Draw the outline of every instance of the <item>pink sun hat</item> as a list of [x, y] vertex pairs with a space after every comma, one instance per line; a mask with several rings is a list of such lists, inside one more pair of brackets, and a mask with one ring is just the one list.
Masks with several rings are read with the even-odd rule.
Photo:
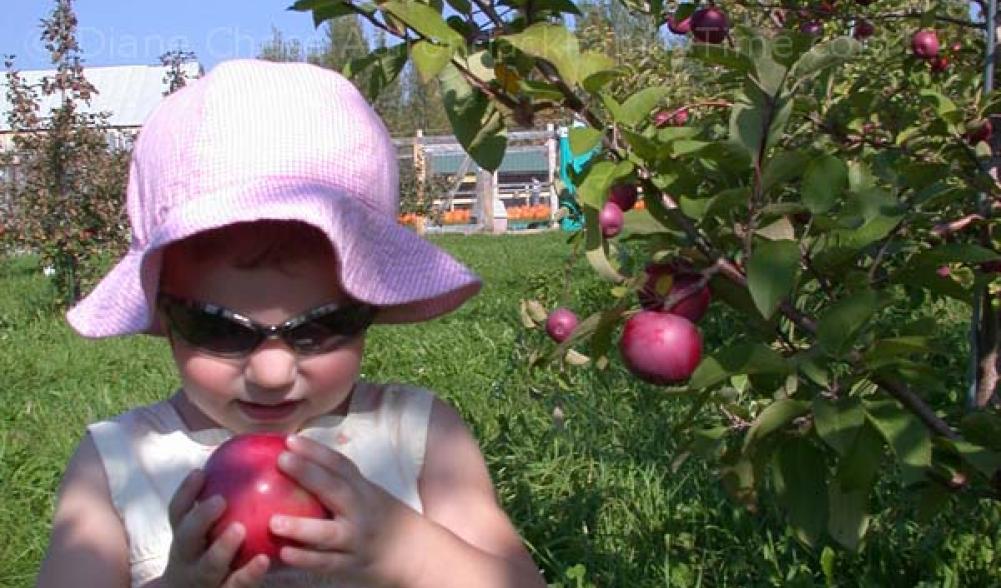
[[323, 230], [334, 248], [343, 289], [353, 298], [380, 307], [377, 323], [401, 323], [427, 320], [454, 310], [480, 290], [481, 282], [473, 272], [442, 250], [397, 223], [399, 193], [396, 149], [383, 123], [352, 83], [333, 71], [307, 64], [235, 59], [216, 66], [211, 72], [164, 99], [146, 120], [134, 148], [129, 173], [126, 206], [132, 229], [129, 251], [90, 293], [67, 313], [69, 323], [81, 335], [94, 338], [140, 333], [163, 335], [154, 311], [164, 246], [198, 232], [234, 223], [269, 219], [302, 221]]

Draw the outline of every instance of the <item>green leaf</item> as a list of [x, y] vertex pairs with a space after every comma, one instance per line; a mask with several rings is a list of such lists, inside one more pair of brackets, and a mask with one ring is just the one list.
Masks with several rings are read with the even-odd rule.
[[785, 399], [781, 399], [773, 402], [760, 412], [745, 434], [742, 451], [746, 454], [754, 445], [778, 430], [786, 426], [796, 418], [801, 416], [809, 410], [810, 405], [804, 401]]
[[823, 154], [810, 161], [805, 170], [802, 185], [802, 201], [813, 214], [821, 214], [831, 209], [848, 185], [848, 168], [841, 159], [829, 154]]
[[606, 201], [608, 191], [616, 178], [616, 164], [610, 161], [605, 160], [592, 163], [585, 172], [583, 180], [578, 188], [578, 194], [581, 204], [599, 211]]
[[828, 68], [842, 63], [848, 60], [853, 59], [861, 53], [862, 47], [861, 43], [849, 37], [839, 37], [815, 45], [812, 49], [800, 57], [791, 69], [790, 74], [799, 81], [812, 76]]
[[436, 45], [427, 41], [421, 40], [414, 44], [411, 53], [412, 58], [418, 72], [422, 80], [427, 83], [440, 73], [445, 66], [449, 63], [454, 52], [452, 47]]
[[762, 175], [762, 191], [767, 194], [774, 188], [782, 189], [783, 185], [794, 180], [802, 175], [810, 159], [803, 151], [796, 150], [782, 151], [775, 154], [768, 160]]
[[776, 493], [781, 504], [786, 512], [789, 525], [798, 539], [807, 545], [815, 546], [827, 523], [828, 501], [826, 484], [827, 470], [824, 454], [805, 438], [791, 438], [779, 445], [774, 455], [775, 465], [773, 472]]
[[669, 92], [668, 88], [661, 86], [654, 86], [640, 90], [629, 97], [622, 105], [617, 122], [630, 126], [636, 126], [648, 119], [653, 110]]
[[873, 290], [863, 290], [840, 300], [829, 306], [819, 320], [818, 325], [818, 340], [822, 347], [834, 355], [841, 355], [850, 350], [851, 345], [856, 337], [878, 309], [879, 305], [879, 295]]
[[493, 103], [481, 92], [472, 88], [452, 64], [447, 64], [440, 76], [443, 92], [443, 102], [454, 133], [462, 146], [478, 165], [487, 170], [497, 170], [503, 158], [507, 143], [506, 130], [502, 116]]
[[549, 11], [557, 13], [567, 13], [582, 17], [582, 14], [577, 6], [570, 0], [534, 0], [531, 5], [532, 9], [537, 13], [543, 11]]
[[938, 353], [938, 350], [934, 348], [930, 337], [912, 335], [888, 338], [877, 341], [864, 355], [865, 364], [871, 369], [877, 369], [901, 357], [918, 354]]
[[869, 510], [869, 500], [882, 461], [883, 451], [883, 441], [878, 432], [870, 425], [863, 423], [859, 428], [849, 452], [839, 460], [837, 473], [829, 486], [830, 515], [828, 521], [828, 532], [835, 541], [847, 549], [853, 551], [857, 549], [867, 530], [870, 519]]
[[826, 585], [830, 587], [835, 585], [835, 569], [836, 555], [834, 550], [830, 546], [826, 546], [822, 549], [820, 560], [821, 568], [824, 574]]
[[863, 490], [868, 493], [872, 488], [877, 477], [884, 455], [884, 440], [880, 433], [864, 419], [864, 410], [858, 407], [863, 419], [856, 431], [848, 450], [844, 455], [843, 459], [839, 460], [836, 478], [840, 486], [847, 491]]
[[959, 427], [965, 439], [981, 446], [997, 451], [1001, 451], [1001, 416], [985, 410], [979, 410], [965, 415], [961, 421]]
[[604, 135], [601, 131], [588, 127], [574, 127], [570, 129], [568, 134], [571, 152], [574, 156], [582, 155], [589, 152], [600, 144]]
[[611, 262], [608, 254], [609, 244], [603, 237], [599, 226], [597, 210], [589, 206], [584, 206], [583, 210], [585, 217], [585, 256], [597, 274], [604, 279], [616, 284], [624, 282], [626, 278], [619, 272]]
[[746, 55], [721, 45], [715, 45], [703, 43], [692, 43], [688, 54], [692, 57], [710, 65], [720, 65], [732, 71], [742, 73], [746, 73], [750, 72], [752, 65], [751, 61]]
[[756, 165], [759, 159], [765, 138], [765, 108], [746, 99], [736, 102], [732, 108], [729, 123], [729, 136], [749, 157], [752, 164]]
[[572, 32], [562, 25], [541, 22], [532, 25], [519, 33], [502, 37], [524, 53], [548, 61], [556, 67], [559, 73], [568, 83], [573, 84], [583, 81], [579, 77], [582, 63], [578, 41]]
[[440, 44], [450, 46], [456, 49], [465, 49], [465, 40], [460, 34], [448, 25], [440, 12], [428, 5], [415, 2], [405, 2], [398, 0], [389, 0], [380, 4], [381, 9], [388, 12], [425, 37]]
[[943, 264], [954, 263], [978, 264], [1001, 259], [1001, 255], [991, 250], [976, 244], [966, 243], [948, 243], [939, 245], [925, 250], [913, 256], [909, 261], [908, 265], [937, 268]]
[[828, 486], [828, 500], [830, 514], [828, 520], [828, 532], [833, 539], [844, 548], [852, 552], [858, 551], [861, 540], [867, 532], [871, 517], [868, 513], [868, 494], [860, 490], [852, 491], [847, 491], [835, 482]]
[[818, 436], [828, 445], [843, 457], [847, 454], [852, 447], [860, 429], [865, 421], [865, 414], [859, 401], [852, 399], [848, 399], [840, 401], [830, 401], [819, 396], [814, 398], [812, 405], [814, 420]]
[[1001, 453], [986, 448], [963, 440], [952, 440], [951, 442], [962, 458], [982, 475], [989, 480], [993, 480], [995, 475], [1001, 470]]
[[[949, 98], [939, 92], [929, 88], [922, 88], [919, 92], [920, 96], [934, 103], [936, 112], [941, 118], [955, 118], [948, 116], [958, 111], [956, 104]], [[960, 121], [963, 115], [960, 113]], [[957, 120], [952, 122], [959, 122]]]
[[788, 373], [791, 369], [785, 359], [775, 351], [762, 343], [743, 341], [728, 346], [703, 359], [689, 381], [689, 386], [694, 389], [706, 388], [728, 380], [731, 376], [739, 374], [779, 374]]
[[924, 470], [930, 465], [932, 452], [931, 438], [927, 429], [915, 415], [905, 410], [894, 400], [866, 402], [866, 408], [869, 418], [892, 449], [900, 463], [903, 480], [906, 486], [924, 479]]
[[469, 0], [446, 0], [447, 4], [457, 12], [461, 14], [465, 14], [467, 15], [471, 13], [471, 5]]
[[792, 292], [799, 273], [800, 250], [797, 242], [785, 240], [777, 241], [761, 241], [756, 243], [747, 266], [747, 275], [748, 287], [756, 306], [764, 318], [771, 318], [782, 300]]

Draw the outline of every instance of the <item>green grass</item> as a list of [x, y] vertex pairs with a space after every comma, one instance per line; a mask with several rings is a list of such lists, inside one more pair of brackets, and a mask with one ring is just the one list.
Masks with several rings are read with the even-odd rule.
[[[481, 442], [502, 501], [550, 581], [568, 586], [746, 586], [825, 585], [818, 554], [800, 545], [785, 530], [776, 512], [765, 505], [754, 515], [728, 501], [710, 464], [689, 460], [672, 472], [671, 463], [681, 442], [670, 432], [691, 406], [688, 399], [671, 397], [656, 388], [636, 383], [615, 361], [608, 370], [529, 370], [528, 354], [547, 344], [543, 333], [523, 329], [517, 315], [518, 299], [535, 296], [551, 306], [563, 299], [563, 270], [569, 251], [563, 234], [551, 233], [520, 236], [449, 236], [432, 238], [484, 277], [484, 291], [457, 312], [427, 324], [378, 327], [371, 332], [362, 374], [368, 379], [409, 381], [433, 389], [460, 409]], [[53, 309], [51, 292], [33, 260], [20, 258], [0, 265], [0, 373], [4, 373], [0, 410], [0, 554], [0, 586], [30, 586], [47, 540], [54, 495], [62, 468], [87, 423], [166, 396], [179, 385], [164, 342], [146, 336], [88, 342], [76, 336]], [[875, 499], [879, 514], [860, 554], [837, 553], [834, 565], [836, 585], [996, 586], [1001, 558], [1001, 516], [994, 505], [952, 506], [923, 528], [909, 522], [914, 506], [897, 496], [888, 482]], [[573, 266], [569, 298], [583, 315], [608, 302], [608, 290], [579, 259]], [[716, 310], [704, 326], [707, 350], [741, 329], [732, 316]], [[961, 359], [964, 334], [962, 320], [942, 336]], [[553, 421], [557, 407], [565, 415], [562, 424]]]

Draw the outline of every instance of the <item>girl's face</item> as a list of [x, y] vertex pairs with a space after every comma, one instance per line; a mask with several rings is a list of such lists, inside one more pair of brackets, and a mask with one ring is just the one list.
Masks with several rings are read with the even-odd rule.
[[[258, 431], [296, 432], [311, 418], [320, 415], [346, 411], [348, 398], [359, 373], [364, 345], [364, 333], [349, 343], [330, 352], [317, 355], [298, 355], [280, 338], [268, 339], [242, 359], [219, 358], [188, 346], [182, 341], [172, 337], [171, 347], [183, 384], [183, 393], [178, 399], [178, 410], [192, 429], [223, 427], [235, 433]], [[180, 263], [166, 255], [161, 290], [174, 296], [225, 307], [265, 325], [280, 324], [293, 317], [331, 302], [343, 303], [346, 299], [331, 268], [336, 267], [333, 254], [293, 261], [278, 267], [237, 268], [227, 260], [215, 258]]]

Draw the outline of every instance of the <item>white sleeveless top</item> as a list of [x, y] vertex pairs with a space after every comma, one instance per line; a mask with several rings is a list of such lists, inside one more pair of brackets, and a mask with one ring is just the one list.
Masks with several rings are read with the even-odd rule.
[[[168, 505], [178, 487], [191, 470], [202, 467], [213, 449], [233, 435], [223, 428], [189, 431], [170, 402], [162, 402], [133, 409], [111, 420], [92, 424], [88, 428], [105, 468], [115, 509], [123, 522], [128, 537], [131, 586], [135, 588], [161, 576], [166, 566], [172, 535], [168, 515]], [[428, 426], [433, 397], [429, 391], [405, 385], [380, 385], [358, 382], [353, 391], [346, 415], [323, 415], [307, 422], [300, 433], [339, 451], [351, 459], [366, 478], [418, 512], [423, 512], [418, 486], [418, 479], [423, 465]], [[332, 579], [326, 579], [298, 570], [280, 568], [270, 573], [264, 586], [301, 587], [342, 586]]]

